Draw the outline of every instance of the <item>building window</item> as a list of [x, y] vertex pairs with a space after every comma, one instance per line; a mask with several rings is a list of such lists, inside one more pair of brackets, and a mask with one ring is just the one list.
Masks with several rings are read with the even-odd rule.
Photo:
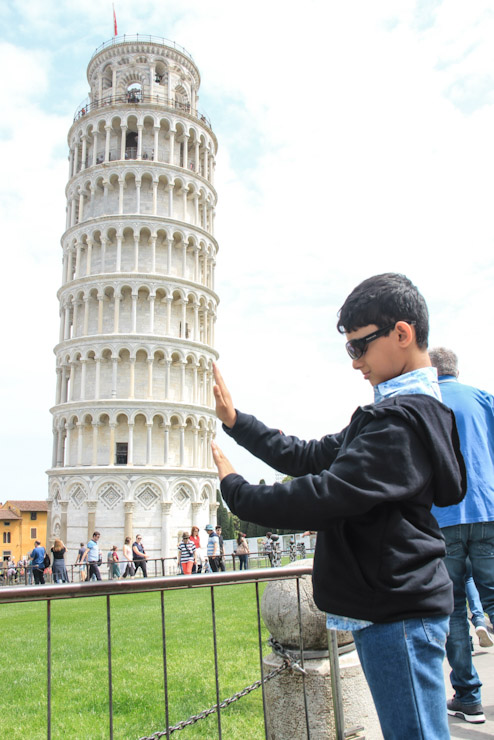
[[126, 465], [128, 458], [128, 443], [116, 443], [116, 465]]
[[4, 532], [3, 535], [3, 544], [10, 544], [11, 542], [11, 533], [9, 532]]
[[31, 539], [36, 539], [37, 537], [37, 529], [35, 528], [31, 528], [31, 536], [30, 534]]
[[8, 526], [10, 525], [10, 521], [4, 521], [4, 526]]
[[31, 521], [33, 521], [37, 520], [37, 512], [32, 512], [31, 511], [30, 516]]

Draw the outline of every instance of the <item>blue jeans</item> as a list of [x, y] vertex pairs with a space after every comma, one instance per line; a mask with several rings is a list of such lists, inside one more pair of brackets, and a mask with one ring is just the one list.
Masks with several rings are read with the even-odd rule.
[[469, 559], [467, 559], [466, 566], [465, 589], [468, 603], [472, 616], [471, 620], [475, 628], [476, 627], [486, 625], [484, 613], [479, 594], [473, 579], [471, 563]]
[[372, 694], [385, 740], [450, 740], [447, 716], [443, 664], [449, 617], [429, 617], [411, 619], [387, 624], [375, 624], [353, 633], [361, 664]]
[[472, 661], [469, 637], [469, 628], [466, 603], [465, 579], [467, 570], [467, 557], [470, 559], [474, 581], [478, 590], [484, 611], [494, 620], [494, 522], [467, 524], [460, 524], [442, 528], [442, 532], [445, 538], [447, 551], [445, 561], [454, 589], [454, 611], [450, 620], [450, 634], [446, 645], [448, 661], [452, 669], [450, 679], [457, 697], [465, 704], [481, 703], [481, 682]]

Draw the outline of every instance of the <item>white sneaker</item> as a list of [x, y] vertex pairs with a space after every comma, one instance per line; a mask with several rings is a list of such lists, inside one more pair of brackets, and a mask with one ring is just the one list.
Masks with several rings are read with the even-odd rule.
[[489, 634], [485, 626], [479, 625], [475, 629], [479, 642], [480, 646], [484, 648], [491, 647], [494, 645], [494, 643]]

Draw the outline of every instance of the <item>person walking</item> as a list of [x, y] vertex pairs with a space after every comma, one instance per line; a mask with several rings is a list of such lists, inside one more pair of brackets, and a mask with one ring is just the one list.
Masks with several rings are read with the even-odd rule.
[[134, 567], [135, 567], [135, 575], [137, 575], [137, 570], [140, 568], [145, 579], [147, 576], [147, 562], [146, 564], [147, 556], [144, 547], [142, 543], [142, 535], [137, 535], [134, 543], [132, 547]]
[[178, 546], [178, 565], [184, 575], [190, 575], [192, 572], [193, 565], [196, 564], [196, 549], [194, 543], [190, 539], [189, 532], [184, 532], [182, 536], [182, 541]]
[[86, 571], [86, 567], [83, 561], [83, 557], [86, 550], [85, 544], [81, 542], [80, 545], [75, 563], [76, 566], [79, 571], [79, 576], [80, 582], [85, 582], [87, 574]]
[[99, 546], [100, 533], [96, 530], [87, 545], [84, 553], [81, 562], [87, 561], [89, 571], [88, 576], [88, 580], [95, 580], [100, 581], [102, 580], [99, 568], [102, 562]]
[[263, 550], [265, 555], [269, 558], [270, 566], [273, 567], [274, 561], [274, 542], [272, 538], [273, 536], [269, 530], [266, 534], [266, 538], [263, 543]]
[[197, 526], [193, 526], [191, 529], [190, 541], [194, 543], [196, 550], [196, 561], [192, 568], [192, 573], [201, 573], [202, 569], [202, 563], [203, 559], [201, 547], [199, 528]]
[[494, 624], [494, 395], [459, 382], [458, 358], [452, 350], [442, 347], [431, 349], [429, 354], [432, 365], [437, 368], [439, 384], [444, 404], [451, 408], [455, 415], [463, 455], [467, 471], [467, 494], [459, 505], [443, 508], [433, 507], [432, 511], [438, 522], [446, 542], [445, 563], [454, 588], [454, 610], [450, 620], [450, 630], [446, 645], [448, 661], [451, 667], [450, 680], [455, 692], [453, 698], [447, 701], [448, 713], [471, 723], [484, 723], [485, 717], [481, 701], [481, 682], [472, 659], [466, 601], [467, 597], [465, 584], [468, 557], [471, 564], [473, 578], [484, 610]]
[[126, 566], [123, 574], [123, 578], [126, 578], [128, 576], [132, 578], [135, 574], [135, 567], [133, 561], [133, 553], [131, 545], [131, 537], [127, 536], [124, 543], [123, 548], [123, 556], [126, 562]]
[[51, 550], [53, 557], [52, 567], [53, 581], [56, 583], [69, 583], [69, 580], [65, 563], [64, 556], [66, 552], [66, 547], [61, 539], [56, 538], [53, 546]]
[[222, 528], [220, 525], [216, 525], [215, 530], [218, 537], [219, 543], [219, 547], [220, 555], [218, 563], [219, 567], [219, 570], [224, 572], [226, 571], [225, 558], [224, 542], [222, 534]]
[[219, 538], [211, 524], [207, 524], [205, 528], [208, 534], [207, 555], [210, 568], [212, 572], [217, 572], [221, 569], [219, 563], [220, 557], [220, 551]]

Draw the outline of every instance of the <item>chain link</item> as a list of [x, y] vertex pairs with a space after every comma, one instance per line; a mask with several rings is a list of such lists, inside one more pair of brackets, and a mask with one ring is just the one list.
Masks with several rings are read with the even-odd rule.
[[[280, 673], [290, 667], [286, 660], [283, 664], [266, 675], [263, 680], [260, 679], [228, 698], [219, 703], [219, 708], [224, 709], [234, 702], [258, 688], [264, 683], [273, 678]], [[186, 720], [180, 722], [175, 725], [168, 728], [169, 735], [175, 731], [184, 729], [185, 727], [193, 724], [200, 720], [205, 718], [214, 713], [219, 709], [216, 703], [214, 706], [195, 715], [193, 715]], [[159, 731], [150, 736], [143, 736], [138, 740], [156, 740], [167, 736], [167, 731]]]

